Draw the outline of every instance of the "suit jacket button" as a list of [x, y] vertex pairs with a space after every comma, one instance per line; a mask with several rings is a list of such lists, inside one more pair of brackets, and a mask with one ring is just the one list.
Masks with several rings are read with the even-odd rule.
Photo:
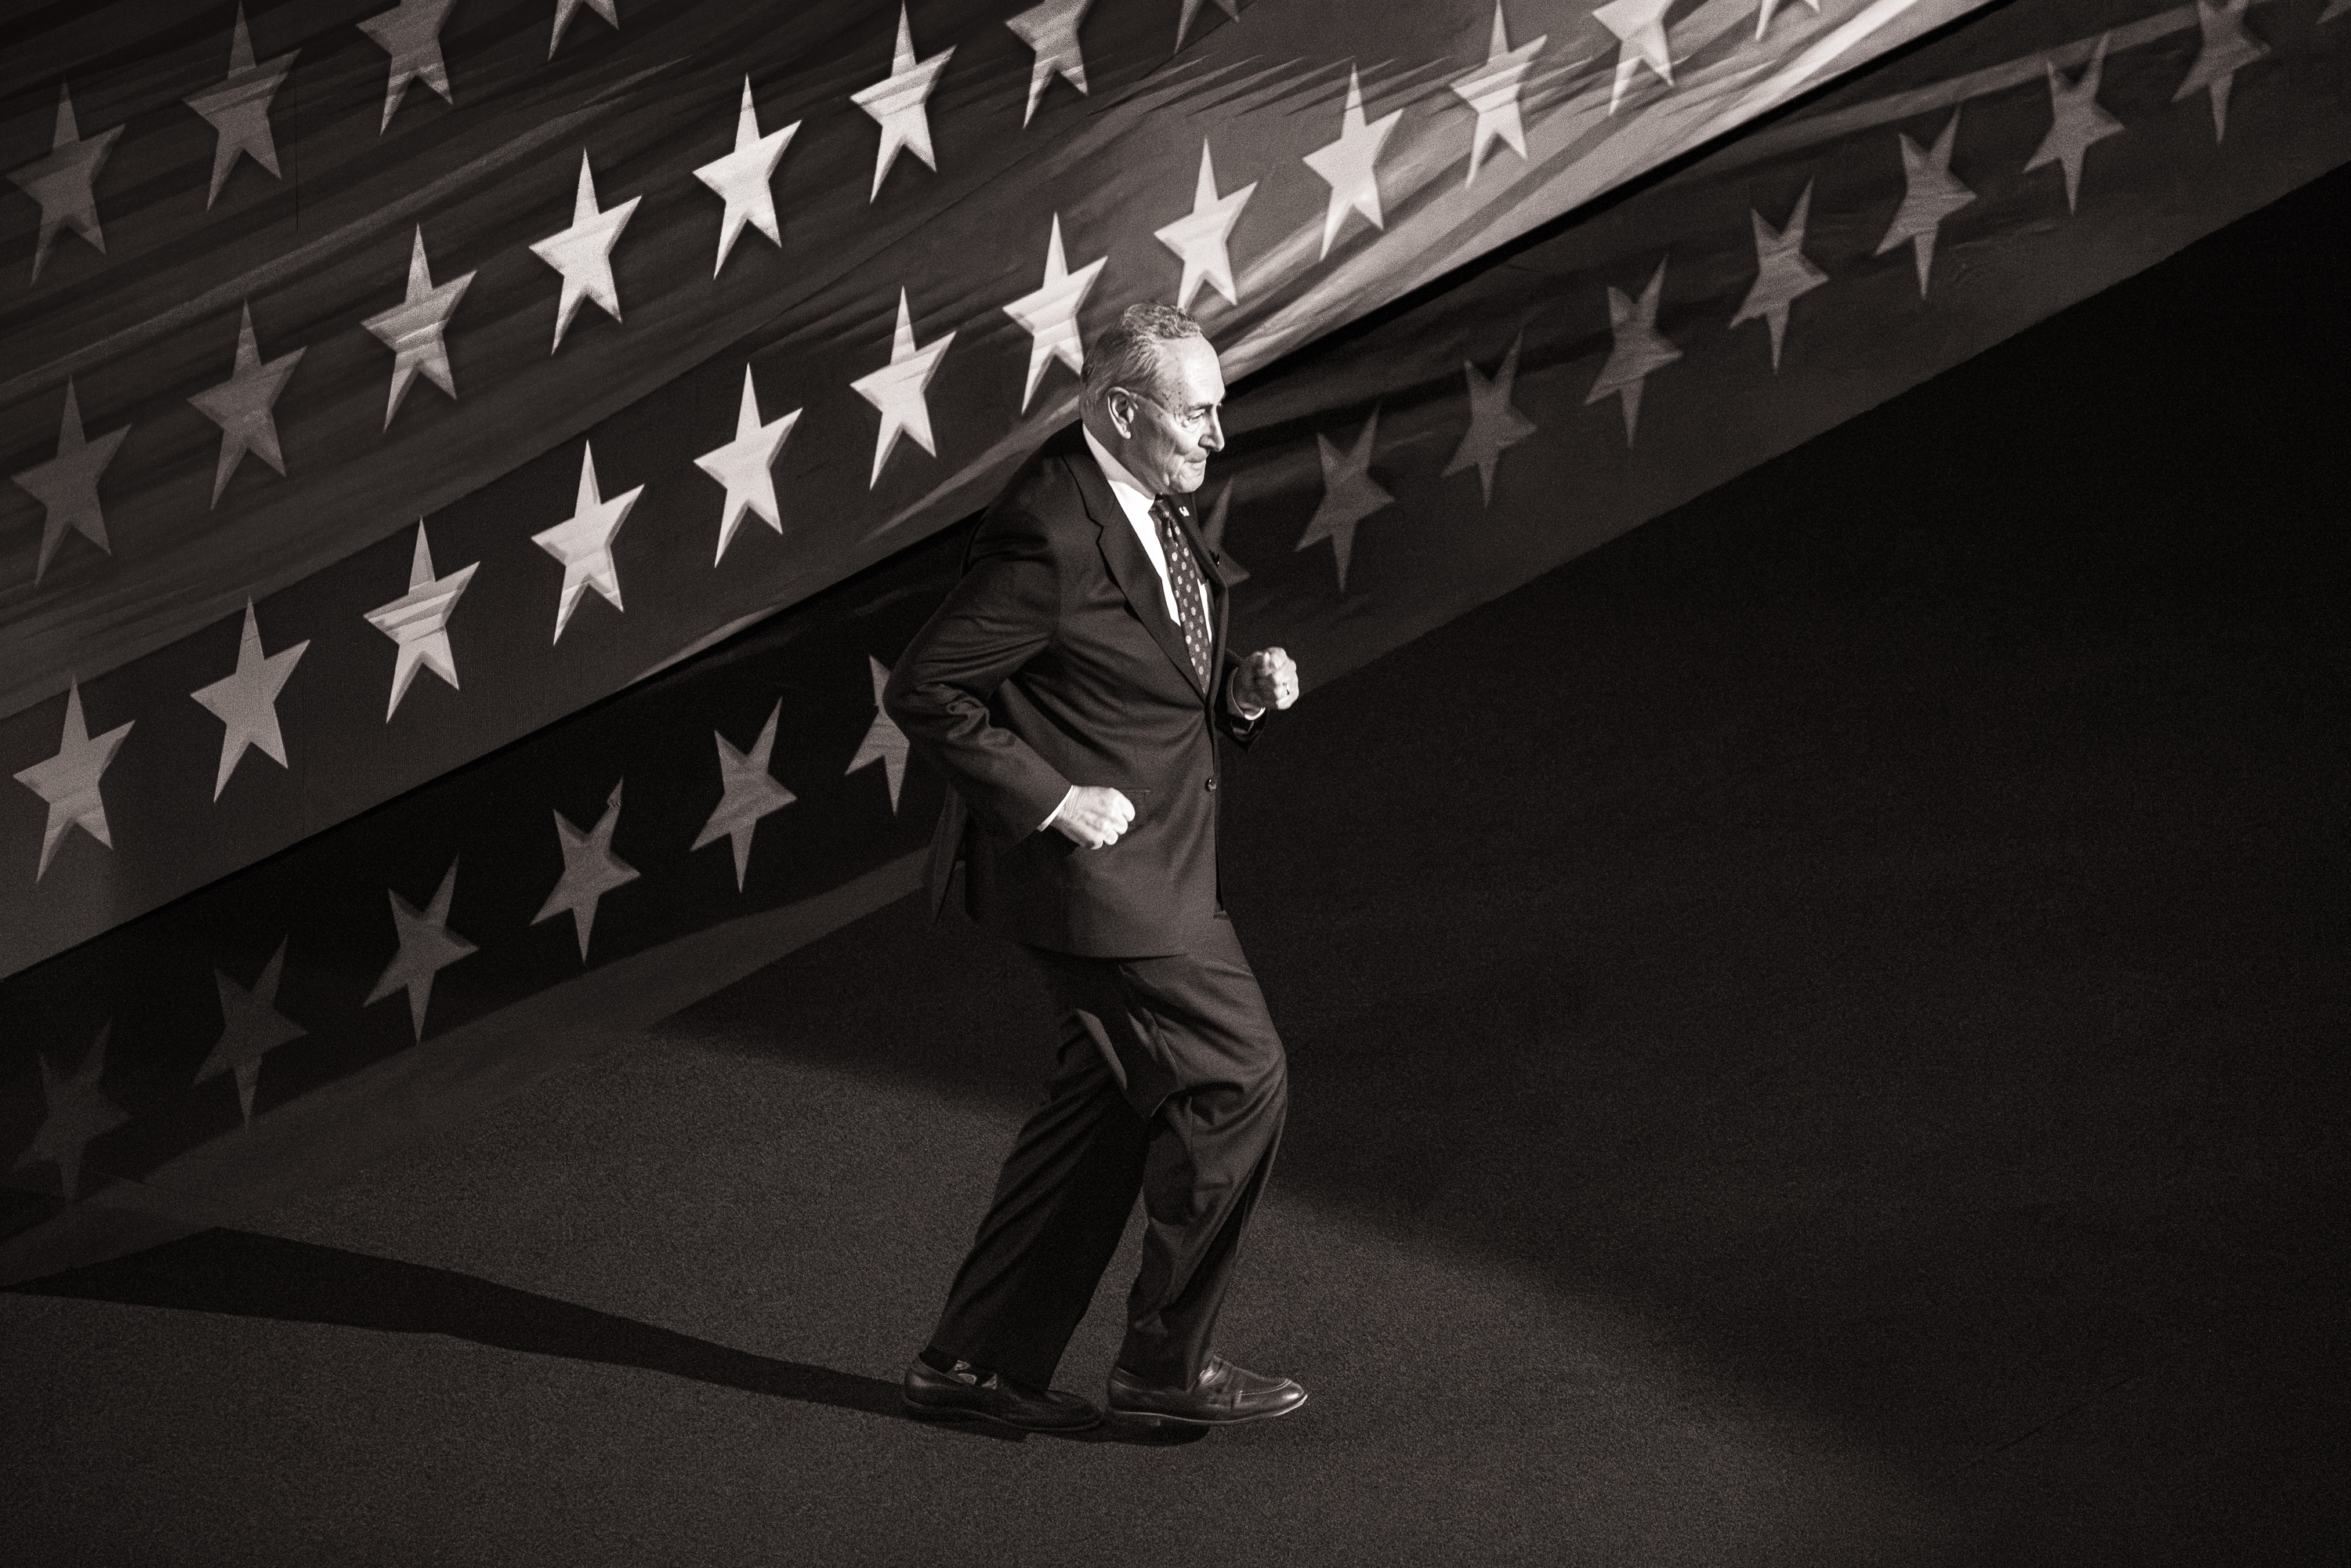
[[1206, 789], [1212, 791], [1217, 788], [1217, 779], [1211, 777], [1206, 780]]

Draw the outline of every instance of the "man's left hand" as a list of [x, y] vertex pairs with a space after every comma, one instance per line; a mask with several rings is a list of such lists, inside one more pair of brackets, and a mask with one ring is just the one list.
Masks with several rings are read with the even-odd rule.
[[1230, 684], [1234, 701], [1242, 709], [1287, 708], [1295, 704], [1300, 693], [1297, 665], [1282, 648], [1277, 647], [1252, 653], [1235, 672]]

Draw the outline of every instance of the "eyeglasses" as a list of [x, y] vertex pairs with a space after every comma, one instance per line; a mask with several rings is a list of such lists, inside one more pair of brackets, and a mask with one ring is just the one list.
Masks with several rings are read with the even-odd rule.
[[1130, 387], [1116, 388], [1139, 400], [1148, 402], [1161, 411], [1179, 430], [1195, 436], [1206, 432], [1216, 423], [1218, 413], [1217, 405], [1207, 405], [1195, 413], [1182, 413], [1169, 408], [1164, 403], [1147, 394]]

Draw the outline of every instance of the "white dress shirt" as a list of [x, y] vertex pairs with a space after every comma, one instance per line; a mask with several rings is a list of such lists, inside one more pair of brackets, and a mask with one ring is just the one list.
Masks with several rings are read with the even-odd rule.
[[[1162, 589], [1164, 607], [1178, 627], [1182, 622], [1157, 527], [1150, 510], [1157, 497], [1119, 464], [1092, 431], [1081, 426], [1085, 444], [1108, 481], [1122, 510], [1152, 564]], [[1077, 789], [1074, 784], [1040, 825], [1040, 831], [1050, 827]], [[1199, 588], [1203, 620], [1213, 623], [1212, 601], [1204, 580]], [[1232, 701], [1233, 711], [1246, 719], [1254, 720], [1263, 710], [1251, 711]]]

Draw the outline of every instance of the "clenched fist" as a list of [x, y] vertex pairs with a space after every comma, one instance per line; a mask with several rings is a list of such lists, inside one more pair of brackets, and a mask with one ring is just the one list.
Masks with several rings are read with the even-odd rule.
[[1114, 843], [1132, 825], [1135, 810], [1128, 798], [1114, 787], [1077, 786], [1053, 818], [1051, 825], [1082, 848], [1100, 849]]
[[1243, 709], [1288, 708], [1299, 698], [1299, 677], [1296, 664], [1282, 648], [1276, 647], [1251, 653], [1235, 672], [1230, 685], [1235, 702]]

